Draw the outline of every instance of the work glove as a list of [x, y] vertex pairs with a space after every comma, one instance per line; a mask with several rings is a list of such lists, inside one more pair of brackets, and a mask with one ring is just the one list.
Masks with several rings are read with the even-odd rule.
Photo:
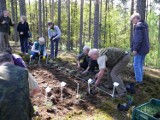
[[44, 55], [42, 59], [45, 60], [46, 59]]

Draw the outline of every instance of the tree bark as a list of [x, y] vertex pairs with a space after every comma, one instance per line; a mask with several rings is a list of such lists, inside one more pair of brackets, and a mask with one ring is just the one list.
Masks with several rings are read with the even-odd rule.
[[144, 20], [145, 20], [145, 16], [146, 4], [146, 0], [137, 0], [137, 12], [141, 15], [141, 19]]
[[[92, 42], [91, 37], [91, 23], [92, 11], [92, 0], [90, 0], [89, 9], [89, 23], [88, 32], [89, 34], [88, 41]], [[92, 48], [92, 43], [91, 46]]]
[[100, 15], [99, 20], [99, 47], [101, 47], [101, 42], [102, 42], [101, 38], [102, 28], [102, 9], [103, 5], [102, 4], [102, 0], [100, 0], [100, 6], [99, 17]]
[[58, 25], [61, 30], [61, 0], [58, 0]]
[[20, 15], [25, 15], [26, 17], [26, 9], [25, 0], [19, 0], [20, 11]]
[[70, 51], [70, 35], [71, 37], [70, 32], [70, 0], [68, 0], [67, 3], [68, 17], [68, 39], [67, 46], [67, 50]]
[[52, 4], [51, 15], [51, 19], [53, 23], [54, 21], [54, 0], [52, 0]]
[[[130, 47], [131, 49], [131, 45], [133, 37], [133, 25], [131, 21], [130, 24]], [[130, 14], [132, 15], [134, 12], [134, 0], [131, 0], [131, 10]]]
[[99, 34], [99, 0], [95, 0], [95, 6], [94, 19], [94, 48], [98, 48]]
[[42, 22], [41, 9], [41, 0], [38, 0], [38, 7], [39, 5], [38, 9], [39, 13], [38, 12], [39, 17], [39, 21], [38, 24], [39, 22], [38, 27], [38, 32], [39, 36], [42, 36]]
[[105, 5], [105, 27], [104, 40], [104, 46], [106, 44], [107, 34], [107, 17], [108, 5], [108, 0], [106, 0]]
[[0, 16], [3, 15], [3, 11], [6, 10], [6, 0], [0, 0]]
[[42, 0], [43, 10], [43, 36], [45, 36], [46, 29], [45, 24], [46, 23], [45, 16], [45, 0]]
[[11, 4], [12, 15], [12, 19], [15, 23], [14, 30], [14, 37], [15, 45], [17, 46], [18, 37], [17, 33], [17, 29], [15, 28], [17, 28], [16, 24], [17, 26], [17, 13], [16, 15], [14, 6], [17, 6], [17, 2], [15, 1], [14, 3], [14, 0], [10, 0]]
[[83, 51], [82, 50], [83, 44], [82, 46], [82, 42], [83, 28], [83, 12], [84, 0], [81, 0], [81, 4], [80, 13], [80, 33], [79, 37], [80, 35], [79, 42], [79, 52]]

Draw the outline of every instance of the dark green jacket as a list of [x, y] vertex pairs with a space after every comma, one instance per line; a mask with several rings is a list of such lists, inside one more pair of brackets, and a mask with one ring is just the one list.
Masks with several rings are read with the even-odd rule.
[[0, 66], [0, 120], [31, 120], [31, 118], [33, 114], [33, 109], [30, 98], [29, 93], [28, 75], [28, 71], [26, 69], [10, 64], [6, 64], [8, 65]]
[[119, 48], [114, 48], [110, 47], [105, 49], [100, 49], [99, 51], [99, 55], [102, 56], [102, 55], [106, 55], [107, 57], [106, 67], [113, 68], [125, 55], [125, 51]]
[[[0, 19], [0, 32], [7, 33], [9, 34], [10, 32], [10, 26], [14, 26], [12, 23], [11, 19], [8, 17], [1, 16]], [[4, 24], [2, 24], [3, 21], [7, 22]]]

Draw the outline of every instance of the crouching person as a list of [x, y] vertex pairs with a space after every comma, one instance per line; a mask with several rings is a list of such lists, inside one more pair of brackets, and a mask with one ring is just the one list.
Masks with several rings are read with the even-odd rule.
[[28, 71], [25, 69], [14, 65], [13, 62], [12, 57], [10, 54], [6, 53], [2, 54], [0, 54], [0, 120], [31, 120], [33, 115], [33, 107], [31, 103], [29, 92], [28, 75]]
[[120, 84], [118, 85], [120, 86], [116, 87], [117, 97], [120, 97], [126, 95], [126, 89], [123, 83], [123, 82], [118, 76], [122, 70], [126, 67], [130, 60], [130, 56], [129, 53], [121, 49], [117, 48], [109, 48], [105, 49], [92, 49], [89, 51], [89, 55], [93, 60], [97, 60], [99, 67], [99, 73], [94, 77], [96, 77], [96, 81], [95, 83], [96, 87], [100, 83], [101, 79], [103, 76], [106, 69], [107, 68], [109, 68], [111, 70], [110, 77], [111, 75], [111, 80], [108, 87], [110, 88], [113, 87], [113, 83], [116, 82]]
[[[40, 89], [38, 84], [36, 80], [32, 75], [33, 74], [29, 73], [28, 78], [30, 92], [30, 96], [34, 96], [36, 94], [40, 92]], [[20, 56], [16, 54], [12, 54], [12, 51], [10, 49], [6, 49], [6, 53], [9, 53], [12, 57], [14, 65], [24, 68], [28, 68], [27, 67], [24, 61]]]
[[[77, 60], [78, 68], [81, 68], [85, 70], [83, 73], [87, 73], [89, 71], [94, 72], [96, 66], [97, 68], [98, 66], [97, 61], [96, 60], [92, 60], [88, 55], [90, 48], [88, 46], [84, 46], [83, 48], [83, 52], [79, 55], [78, 54]], [[79, 62], [82, 60], [83, 60], [83, 62]]]
[[37, 57], [42, 56], [44, 60], [46, 56], [46, 50], [45, 41], [44, 37], [41, 37], [37, 40], [39, 41], [34, 42], [34, 43], [31, 50], [31, 54], [30, 58], [32, 59], [36, 59], [34, 58]]

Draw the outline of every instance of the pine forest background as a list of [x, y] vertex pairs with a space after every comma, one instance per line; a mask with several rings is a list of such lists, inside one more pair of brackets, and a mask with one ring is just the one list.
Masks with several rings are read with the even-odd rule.
[[11, 28], [11, 33], [10, 40], [15, 41], [15, 45], [18, 45], [19, 43], [18, 35], [16, 31], [16, 26], [20, 19], [20, 15], [26, 15], [30, 28], [31, 33], [32, 31], [32, 36], [31, 40], [36, 41], [38, 36], [44, 36], [47, 40], [47, 45], [49, 50], [49, 43], [47, 31], [47, 22], [50, 21], [54, 22], [55, 24], [59, 26], [62, 32], [61, 43], [61, 49], [70, 51], [71, 50], [78, 52], [82, 51], [83, 46], [86, 45], [97, 48], [114, 47], [124, 48], [126, 50], [130, 50], [130, 42], [132, 38], [132, 31], [133, 27], [130, 22], [130, 16], [136, 11], [140, 13], [143, 19], [145, 19], [149, 26], [149, 32], [151, 47], [150, 53], [146, 56], [146, 66], [148, 66], [156, 68], [160, 68], [160, 0], [1, 0], [0, 5], [0, 15], [5, 8], [11, 12], [11, 17], [16, 24], [12, 30]]

